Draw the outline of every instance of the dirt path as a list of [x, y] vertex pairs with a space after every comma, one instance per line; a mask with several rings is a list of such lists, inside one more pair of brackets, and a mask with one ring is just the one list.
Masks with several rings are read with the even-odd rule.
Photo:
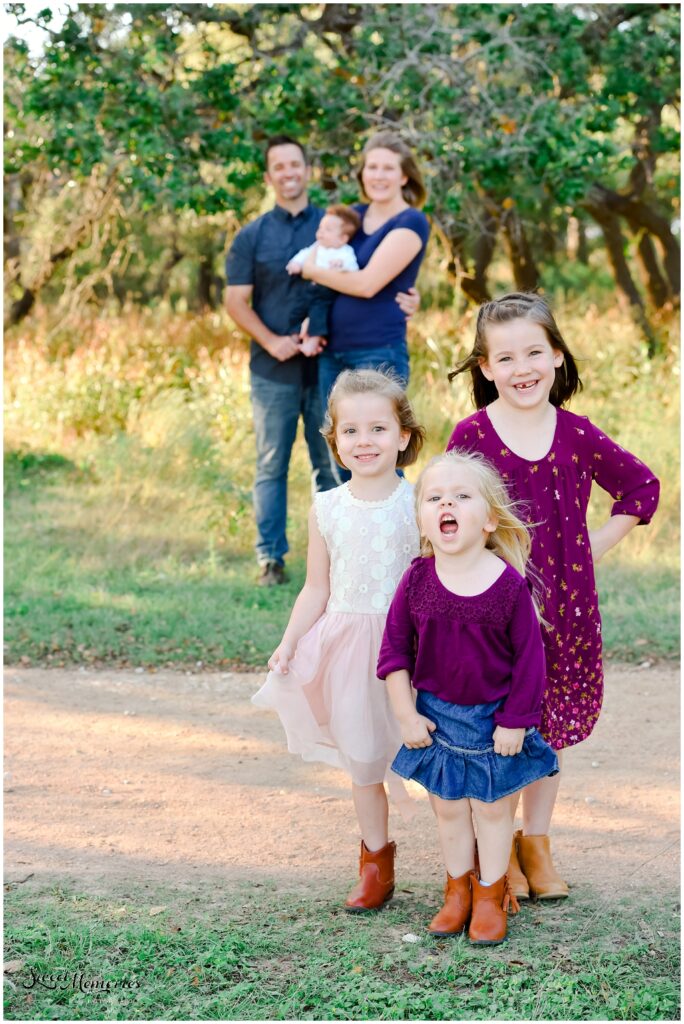
[[[67, 883], [82, 891], [108, 893], [124, 883], [171, 886], [183, 889], [208, 883], [237, 884], [243, 878], [276, 880], [283, 888], [344, 886], [355, 870], [357, 835], [345, 776], [322, 765], [305, 764], [285, 751], [279, 720], [248, 702], [262, 678], [255, 675], [68, 671], [8, 668], [5, 677], [5, 879], [16, 882], [33, 873], [32, 883]], [[554, 843], [558, 862], [570, 883], [637, 889], [678, 886], [679, 788], [679, 674], [674, 666], [609, 667], [604, 712], [593, 736], [567, 755], [565, 779], [558, 804]], [[442, 870], [431, 812], [425, 795], [416, 786], [417, 815], [409, 824], [396, 819], [391, 832], [398, 843], [401, 869], [409, 879], [441, 882]]]

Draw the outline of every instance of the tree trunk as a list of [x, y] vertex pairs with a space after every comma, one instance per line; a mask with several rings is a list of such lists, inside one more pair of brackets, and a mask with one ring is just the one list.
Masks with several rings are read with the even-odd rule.
[[584, 265], [588, 265], [589, 261], [589, 248], [586, 230], [586, 224], [582, 218], [577, 218], [578, 224], [578, 236], [577, 257], [578, 261]]
[[539, 275], [523, 225], [516, 209], [505, 210], [501, 220], [507, 249], [513, 272], [516, 288], [521, 291], [527, 292], [535, 290], [539, 283]]
[[592, 190], [598, 203], [614, 213], [620, 214], [636, 227], [642, 228], [659, 239], [664, 253], [663, 264], [673, 296], [679, 296], [681, 291], [680, 268], [680, 249], [676, 239], [671, 230], [669, 222], [652, 207], [642, 199], [631, 196], [625, 196], [597, 184]]
[[118, 185], [118, 166], [114, 166], [110, 170], [106, 180], [98, 190], [92, 202], [93, 197], [87, 197], [92, 201], [84, 203], [84, 209], [80, 218], [67, 229], [67, 240], [60, 250], [51, 254], [42, 267], [31, 288], [25, 287], [22, 296], [11, 305], [8, 318], [9, 325], [13, 326], [25, 317], [31, 310], [41, 291], [53, 276], [60, 264], [69, 259], [86, 239], [96, 223], [102, 223], [114, 204]]
[[479, 304], [492, 300], [487, 284], [487, 270], [491, 262], [495, 249], [498, 225], [498, 220], [493, 211], [487, 210], [483, 214], [480, 233], [474, 247], [474, 275], [464, 275], [461, 280], [461, 289], [469, 299]]
[[580, 217], [574, 215], [569, 217], [566, 236], [566, 254], [569, 259], [587, 265], [589, 258], [589, 254], [585, 223]]
[[644, 271], [645, 283], [652, 303], [658, 309], [662, 308], [671, 297], [667, 282], [661, 273], [654, 244], [650, 235], [644, 230], [637, 229], [635, 233], [637, 237], [637, 251]]
[[171, 250], [158, 275], [157, 280], [152, 290], [151, 294], [156, 297], [164, 298], [168, 292], [171, 273], [177, 264], [183, 259], [185, 254], [178, 249], [175, 237], [171, 244]]
[[600, 203], [600, 197], [593, 189], [591, 197], [582, 204], [600, 226], [603, 233], [609, 258], [618, 288], [627, 298], [634, 318], [647, 340], [649, 358], [655, 354], [655, 337], [647, 318], [642, 298], [633, 280], [624, 254], [625, 242], [617, 215]]
[[201, 309], [213, 308], [212, 295], [213, 275], [213, 268], [211, 256], [203, 252], [200, 256], [199, 261], [197, 285], [197, 294], [199, 305]]
[[36, 296], [31, 289], [24, 288], [22, 296], [11, 305], [7, 322], [7, 326], [13, 326], [21, 321], [31, 310], [35, 304]]

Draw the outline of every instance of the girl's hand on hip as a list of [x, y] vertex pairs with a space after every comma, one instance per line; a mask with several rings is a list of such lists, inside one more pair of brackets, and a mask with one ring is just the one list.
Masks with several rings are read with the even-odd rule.
[[493, 734], [494, 748], [495, 753], [505, 756], [513, 756], [517, 754], [521, 751], [523, 745], [525, 734], [525, 728], [511, 729], [500, 726], [497, 726]]
[[424, 716], [416, 713], [411, 719], [401, 722], [401, 728], [403, 743], [410, 749], [429, 747], [433, 742], [430, 735], [436, 728], [436, 724]]
[[282, 642], [272, 655], [268, 662], [268, 668], [283, 675], [288, 674], [289, 663], [294, 655], [294, 647], [290, 644]]

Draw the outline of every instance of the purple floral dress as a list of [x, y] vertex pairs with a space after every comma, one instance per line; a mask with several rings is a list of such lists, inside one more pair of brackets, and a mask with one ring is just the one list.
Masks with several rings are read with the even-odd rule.
[[598, 718], [603, 696], [601, 625], [586, 515], [593, 480], [615, 498], [611, 515], [637, 515], [642, 523], [649, 523], [657, 507], [660, 484], [648, 467], [595, 427], [588, 419], [558, 408], [555, 434], [549, 452], [539, 460], [527, 460], [509, 450], [495, 431], [485, 408], [457, 424], [446, 449], [457, 448], [481, 452], [498, 470], [509, 487], [512, 497], [524, 504], [528, 522], [534, 523], [531, 564], [540, 576], [545, 592], [540, 595], [543, 615], [550, 628], [543, 630], [546, 656], [546, 688], [543, 695], [540, 733], [556, 751], [580, 742], [589, 736]]

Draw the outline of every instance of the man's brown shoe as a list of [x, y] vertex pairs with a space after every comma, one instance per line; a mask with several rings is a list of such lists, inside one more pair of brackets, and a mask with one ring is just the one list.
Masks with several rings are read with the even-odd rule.
[[428, 926], [428, 931], [435, 936], [445, 936], [459, 934], [464, 931], [470, 918], [472, 903], [472, 898], [470, 878], [471, 872], [467, 872], [455, 879], [447, 873], [447, 880], [444, 892], [444, 905]]
[[370, 852], [362, 840], [359, 865], [359, 881], [347, 898], [344, 910], [354, 913], [361, 913], [380, 909], [392, 896], [394, 891], [394, 862], [397, 845], [391, 841], [378, 851]]
[[528, 882], [530, 893], [540, 899], [550, 899], [567, 898], [569, 894], [568, 885], [559, 875], [552, 862], [550, 847], [550, 841], [548, 835], [527, 836], [518, 834], [518, 855], [521, 868]]
[[506, 875], [502, 876], [498, 881], [488, 886], [482, 886], [475, 874], [471, 872], [471, 884], [473, 901], [471, 918], [468, 935], [471, 943], [477, 945], [498, 945], [505, 941], [507, 934], [507, 913], [510, 906], [512, 912], [516, 912], [520, 909], [516, 899], [510, 892]]
[[288, 578], [283, 565], [273, 561], [269, 561], [262, 566], [261, 574], [258, 580], [258, 585], [268, 587], [282, 584], [286, 582]]

